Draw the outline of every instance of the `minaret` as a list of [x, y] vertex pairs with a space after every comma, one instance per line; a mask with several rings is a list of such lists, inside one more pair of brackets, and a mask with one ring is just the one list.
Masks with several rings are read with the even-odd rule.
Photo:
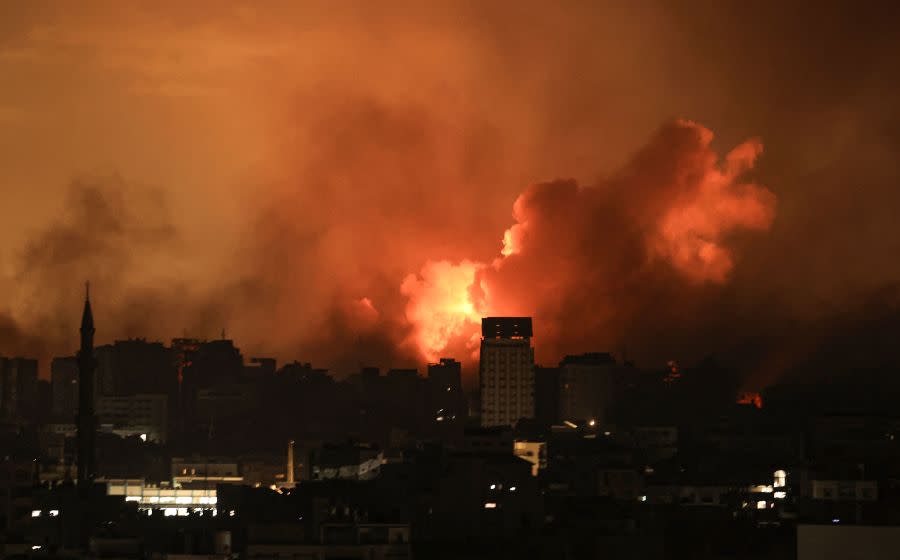
[[288, 443], [288, 450], [286, 470], [286, 483], [289, 487], [293, 487], [295, 484], [294, 452], [294, 440], [290, 440]]
[[93, 347], [93, 339], [95, 332], [90, 300], [89, 287], [89, 282], [86, 287], [86, 298], [80, 331], [81, 337], [81, 343], [78, 355], [79, 379], [79, 402], [77, 418], [77, 445], [78, 479], [79, 487], [85, 489], [91, 485], [95, 477], [95, 452], [96, 424], [94, 402], [94, 374], [96, 366]]

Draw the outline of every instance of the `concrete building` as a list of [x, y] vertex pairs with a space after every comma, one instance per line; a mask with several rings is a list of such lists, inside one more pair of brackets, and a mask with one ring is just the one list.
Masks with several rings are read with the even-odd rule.
[[77, 411], [78, 397], [78, 366], [77, 359], [73, 356], [54, 358], [51, 363], [51, 411], [54, 418], [67, 421], [73, 419]]
[[96, 410], [98, 419], [101, 424], [110, 424], [115, 428], [139, 435], [145, 435], [143, 439], [161, 444], [166, 443], [168, 436], [168, 396], [161, 394], [138, 394], [127, 396], [106, 396], [98, 398]]
[[427, 382], [429, 401], [432, 407], [436, 422], [442, 422], [463, 421], [466, 415], [466, 405], [461, 383], [461, 363], [449, 358], [441, 358], [440, 363], [428, 364], [428, 375]]
[[255, 527], [249, 532], [246, 555], [249, 560], [268, 560], [272, 558], [291, 558], [316, 560], [336, 558], [378, 560], [402, 560], [412, 558], [409, 524], [393, 523], [327, 523], [320, 526], [317, 540], [306, 539], [302, 531], [293, 525], [271, 526], [265, 527], [265, 531], [258, 530], [264, 527]]
[[533, 335], [531, 317], [489, 317], [482, 320], [482, 335], [480, 359], [481, 425], [486, 427], [495, 426], [514, 426], [521, 418], [534, 418], [534, 351], [530, 341]]
[[514, 443], [514, 455], [532, 464], [532, 476], [538, 476], [540, 470], [547, 468], [548, 464], [547, 459], [547, 443], [543, 441], [538, 441], [516, 440]]
[[145, 339], [116, 340], [113, 344], [98, 347], [95, 352], [97, 360], [96, 380], [97, 396], [147, 394], [173, 394], [177, 389], [177, 375], [174, 350], [165, 347], [161, 342], [149, 342]]
[[648, 462], [653, 463], [671, 458], [678, 452], [678, 428], [675, 426], [637, 426], [632, 429], [632, 433], [636, 447], [644, 452]]
[[126, 502], [135, 502], [141, 511], [160, 511], [165, 516], [185, 516], [199, 513], [203, 511], [208, 512], [212, 515], [216, 515], [217, 492], [215, 487], [187, 489], [146, 484], [143, 479], [112, 479], [106, 481], [106, 491], [108, 496], [122, 496]]
[[0, 414], [3, 418], [11, 420], [24, 420], [37, 400], [38, 380], [38, 369], [37, 360], [22, 358], [0, 358]]
[[370, 480], [377, 477], [380, 473], [381, 466], [384, 462], [384, 453], [376, 448], [360, 445], [326, 445], [312, 452], [310, 460], [311, 468], [311, 476], [313, 480], [343, 479], [348, 480]]
[[560, 368], [536, 366], [534, 388], [535, 418], [540, 425], [549, 426], [560, 422], [559, 408], [560, 400]]
[[173, 457], [171, 461], [172, 482], [178, 486], [185, 486], [213, 488], [218, 484], [242, 484], [244, 480], [240, 473], [239, 464], [235, 461], [225, 457], [203, 456], [193, 457]]
[[560, 364], [559, 414], [561, 420], [584, 421], [592, 425], [602, 425], [606, 422], [612, 398], [613, 384], [613, 375], [616, 364], [614, 359], [609, 353], [587, 353], [582, 355], [567, 355]]

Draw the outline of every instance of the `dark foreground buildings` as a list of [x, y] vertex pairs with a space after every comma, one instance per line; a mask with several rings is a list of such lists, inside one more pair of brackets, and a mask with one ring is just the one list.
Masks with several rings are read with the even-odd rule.
[[463, 391], [461, 363], [447, 357], [429, 366], [424, 378], [415, 370], [366, 368], [340, 379], [305, 362], [278, 365], [266, 357], [245, 358], [231, 340], [176, 339], [169, 345], [133, 339], [94, 348], [93, 312], [88, 300], [83, 313], [78, 355], [53, 361], [50, 384], [39, 380], [34, 360], [1, 358], [3, 418], [0, 444], [0, 551], [6, 557], [227, 559], [578, 558], [892, 558], [900, 542], [900, 418], [891, 407], [818, 406], [809, 387], [782, 387], [762, 395], [748, 393], [712, 360], [685, 369], [673, 363], [660, 371], [642, 371], [602, 351], [573, 355], [550, 367], [533, 364], [534, 331], [530, 318], [487, 318], [482, 328], [481, 405], [471, 406]]

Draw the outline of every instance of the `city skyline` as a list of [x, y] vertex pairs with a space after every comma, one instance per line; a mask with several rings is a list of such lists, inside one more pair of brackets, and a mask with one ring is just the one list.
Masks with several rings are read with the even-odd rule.
[[0, 25], [0, 560], [635, 560], [888, 560], [900, 547], [900, 75], [894, 70], [900, 39], [894, 2], [835, 0], [487, 0], [250, 0], [29, 0], [2, 4]]
[[[0, 63], [9, 84], [0, 97], [0, 166], [7, 170], [0, 213], [0, 292], [0, 352], [50, 356], [71, 350], [69, 314], [78, 304], [76, 283], [90, 277], [105, 295], [100, 339], [144, 336], [164, 341], [184, 331], [211, 338], [224, 327], [248, 349], [285, 359], [296, 355], [340, 370], [364, 362], [423, 364], [444, 354], [463, 358], [479, 316], [531, 315], [543, 326], [537, 361], [547, 363], [583, 348], [609, 348], [642, 363], [697, 362], [710, 353], [735, 363], [760, 387], [787, 375], [844, 340], [849, 367], [866, 357], [871, 323], [897, 313], [900, 270], [892, 258], [897, 174], [893, 98], [899, 87], [888, 68], [894, 39], [877, 9], [866, 10], [847, 27], [840, 2], [819, 6], [812, 24], [806, 11], [795, 7], [704, 4], [695, 11], [597, 5], [553, 6], [527, 3], [517, 12], [450, 3], [373, 13], [359, 5], [335, 15], [322, 7], [294, 6], [271, 11], [227, 6], [187, 15], [175, 7], [131, 11], [118, 6], [11, 8]], [[696, 176], [724, 178], [717, 191], [702, 181], [679, 184], [671, 174], [691, 168]], [[878, 343], [878, 354], [891, 355], [888, 335]], [[59, 104], [49, 92], [75, 91]], [[843, 194], [853, 184], [860, 195]]]

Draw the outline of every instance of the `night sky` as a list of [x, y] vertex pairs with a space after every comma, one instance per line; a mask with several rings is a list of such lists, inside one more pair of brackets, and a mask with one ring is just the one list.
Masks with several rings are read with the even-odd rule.
[[99, 343], [125, 338], [219, 337], [223, 328], [247, 354], [299, 359], [345, 374], [362, 364], [414, 367], [448, 354], [472, 365], [480, 316], [509, 314], [534, 316], [536, 361], [551, 364], [568, 352], [609, 351], [651, 368], [670, 359], [691, 363], [712, 355], [743, 373], [748, 388], [760, 389], [785, 377], [858, 367], [897, 368], [900, 331], [900, 76], [895, 67], [900, 44], [891, 2], [670, 2], [321, 2], [214, 2], [5, 3], [0, 13], [0, 354], [48, 358], [74, 352], [84, 281], [91, 280]]

